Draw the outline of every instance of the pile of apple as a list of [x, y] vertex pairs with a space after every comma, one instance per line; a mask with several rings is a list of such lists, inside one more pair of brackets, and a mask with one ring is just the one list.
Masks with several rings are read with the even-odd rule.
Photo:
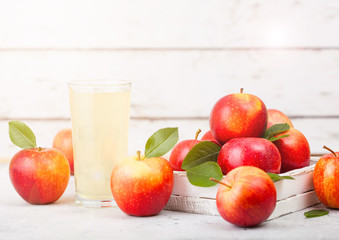
[[[273, 109], [267, 110], [265, 105], [262, 100], [254, 95], [243, 93], [241, 89], [240, 93], [231, 94], [221, 98], [214, 106], [210, 115], [210, 131], [206, 132], [201, 140], [186, 140], [177, 144], [172, 151], [169, 161], [172, 168], [177, 171], [184, 171], [182, 168], [182, 163], [188, 152], [198, 143], [205, 140], [210, 140], [222, 146], [218, 158], [217, 162], [225, 175], [233, 169], [242, 166], [254, 166], [271, 173], [283, 173], [291, 170], [308, 166], [310, 162], [310, 149], [309, 144], [306, 138], [301, 132], [294, 128], [290, 119], [283, 112]], [[271, 141], [264, 138], [266, 130], [277, 124], [286, 123], [291, 127], [288, 131], [275, 135]], [[285, 138], [277, 139], [282, 136]]]
[[[267, 110], [263, 101], [256, 96], [244, 93], [242, 89], [240, 93], [231, 94], [223, 97], [216, 102], [210, 114], [210, 130], [203, 136], [202, 140], [192, 140], [185, 140], [177, 144], [172, 151], [169, 160], [170, 165], [174, 170], [183, 171], [183, 163], [186, 157], [193, 148], [203, 141], [208, 140], [222, 147], [217, 156], [217, 163], [225, 176], [222, 181], [210, 179], [220, 183], [216, 199], [218, 211], [223, 218], [232, 223], [239, 226], [255, 226], [268, 218], [274, 210], [276, 202], [276, 190], [272, 181], [266, 172], [276, 174], [307, 166], [310, 162], [310, 149], [308, 141], [302, 133], [293, 127], [292, 123], [288, 117], [280, 111], [272, 109]], [[203, 161], [211, 153], [206, 153], [206, 156], [202, 156], [196, 162]], [[204, 170], [200, 168], [200, 176]], [[287, 123], [289, 128], [283, 128]]]

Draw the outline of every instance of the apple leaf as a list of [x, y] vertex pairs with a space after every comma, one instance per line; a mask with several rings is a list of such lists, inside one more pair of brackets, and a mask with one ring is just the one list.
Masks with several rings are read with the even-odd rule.
[[277, 174], [273, 173], [266, 173], [269, 175], [273, 182], [276, 182], [284, 179], [291, 180], [295, 180], [293, 177], [289, 176], [281, 176]]
[[316, 210], [311, 210], [307, 212], [304, 212], [305, 217], [308, 218], [318, 217], [323, 216], [329, 214], [329, 211], [322, 209], [314, 209]]
[[289, 130], [290, 128], [290, 127], [287, 123], [283, 123], [281, 124], [276, 124], [267, 129], [264, 135], [264, 138], [268, 139], [268, 140], [277, 135], [281, 133]]
[[36, 142], [36, 138], [32, 130], [24, 123], [20, 121], [10, 121], [9, 124], [9, 135], [12, 142], [12, 143], [21, 148], [27, 149], [29, 148], [33, 148], [37, 147]]
[[216, 162], [218, 157], [219, 152], [221, 148], [219, 145], [213, 142], [209, 141], [202, 141], [194, 146], [189, 152], [184, 159], [181, 167], [185, 170], [195, 167], [203, 163], [211, 161]]
[[220, 181], [223, 177], [223, 175], [221, 169], [217, 163], [209, 161], [201, 164], [197, 166], [190, 168], [186, 170], [187, 174], [187, 177], [189, 181], [192, 185], [203, 187], [209, 187], [213, 186], [217, 184], [216, 182], [210, 180], [210, 178], [214, 178]]
[[179, 137], [178, 133], [178, 129], [177, 127], [175, 128], [166, 128], [160, 129], [153, 134], [147, 141], [145, 148], [145, 157], [149, 158], [154, 157], [158, 157], [162, 156], [172, 149], [175, 145], [177, 142]]

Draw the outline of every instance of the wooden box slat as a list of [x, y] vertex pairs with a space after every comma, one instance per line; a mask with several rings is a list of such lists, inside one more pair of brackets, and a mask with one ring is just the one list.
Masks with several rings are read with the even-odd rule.
[[[285, 176], [291, 176], [296, 180], [282, 180], [274, 183], [277, 191], [277, 205], [269, 220], [300, 210], [319, 203], [319, 201], [314, 191], [313, 182], [313, 172], [317, 158], [312, 158], [311, 165], [303, 168], [290, 171], [280, 175]], [[194, 186], [190, 184], [186, 176], [186, 172], [174, 172], [174, 188], [170, 199], [165, 208], [166, 210], [170, 210], [202, 214], [211, 215], [219, 215], [216, 206], [216, 196], [218, 185], [216, 186], [207, 188]]]

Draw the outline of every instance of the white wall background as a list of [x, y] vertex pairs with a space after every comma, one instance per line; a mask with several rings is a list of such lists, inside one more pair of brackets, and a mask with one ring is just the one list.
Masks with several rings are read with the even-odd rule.
[[209, 0], [114, 0], [81, 0], [40, 1], [36, 0], [0, 0], [0, 158], [11, 157], [18, 149], [9, 142], [7, 121], [12, 120], [23, 120], [33, 128], [40, 146], [51, 146], [53, 137], [59, 129], [70, 126], [67, 81], [79, 79], [97, 79], [110, 78], [131, 80], [133, 84], [130, 132], [130, 153], [143, 148], [147, 138], [158, 128], [169, 126], [179, 126], [181, 140], [193, 137], [197, 128], [208, 131], [208, 115], [214, 103], [222, 96], [237, 91], [243, 86], [246, 92], [257, 95], [265, 102], [267, 107], [280, 109], [290, 116], [296, 128], [302, 131], [308, 139], [313, 153], [322, 153], [324, 144], [339, 151], [339, 0]]

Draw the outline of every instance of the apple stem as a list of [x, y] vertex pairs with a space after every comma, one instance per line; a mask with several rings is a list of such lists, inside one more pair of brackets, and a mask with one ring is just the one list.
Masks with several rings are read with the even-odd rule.
[[240, 93], [243, 93], [244, 88], [241, 88], [240, 91]]
[[42, 149], [41, 147], [38, 147], [38, 148], [39, 153]]
[[136, 152], [138, 160], [140, 161], [141, 159], [141, 151], [137, 151], [137, 154]]
[[336, 157], [337, 157], [337, 154], [331, 149], [324, 145], [323, 148], [329, 151]]
[[210, 178], [209, 180], [216, 182], [225, 186], [229, 188], [231, 188], [231, 186], [230, 186], [225, 183], [218, 180], [214, 178]]
[[195, 136], [195, 140], [197, 140], [198, 136], [201, 132], [201, 129], [198, 129]]

